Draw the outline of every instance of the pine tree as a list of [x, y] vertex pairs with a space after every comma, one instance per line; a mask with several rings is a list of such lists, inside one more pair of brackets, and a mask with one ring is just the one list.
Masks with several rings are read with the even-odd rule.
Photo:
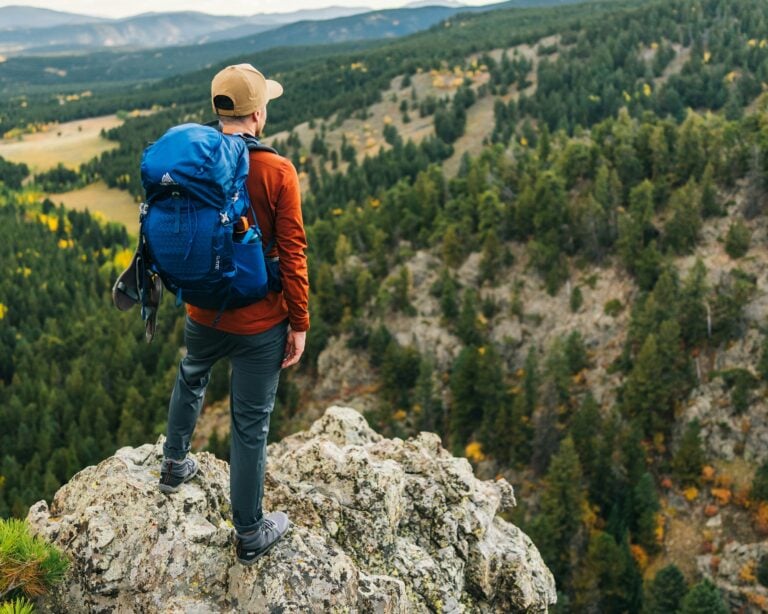
[[633, 369], [626, 381], [623, 398], [623, 407], [625, 412], [629, 417], [643, 428], [643, 433], [651, 434], [653, 419], [653, 412], [664, 406], [666, 396], [657, 383], [663, 378], [663, 366], [660, 361], [657, 340], [655, 334], [650, 334], [645, 340], [636, 361]]
[[487, 433], [488, 423], [493, 421], [499, 409], [507, 403], [505, 388], [499, 357], [491, 345], [486, 346], [470, 346], [463, 349], [457, 358], [452, 371], [450, 381], [451, 400], [450, 413], [451, 440], [454, 453], [460, 454], [472, 435], [484, 426]]
[[619, 558], [615, 542], [611, 536], [601, 531], [595, 531], [590, 536], [587, 551], [579, 566], [575, 569], [572, 585], [573, 600], [572, 608], [566, 611], [595, 612], [603, 612], [602, 601], [602, 590], [606, 575], [615, 573], [619, 566]]
[[687, 586], [682, 572], [674, 565], [668, 565], [660, 570], [646, 588], [643, 609], [643, 614], [677, 614], [680, 610], [681, 602], [687, 593]]
[[629, 272], [634, 274], [641, 254], [646, 244], [646, 235], [651, 223], [654, 208], [653, 201], [653, 185], [646, 179], [631, 190], [629, 208], [628, 212], [619, 218], [617, 246], [622, 262]]
[[478, 345], [482, 344], [484, 337], [484, 332], [483, 327], [479, 319], [480, 314], [479, 309], [477, 293], [471, 289], [466, 289], [463, 294], [461, 309], [456, 324], [456, 333], [465, 345]]
[[577, 313], [580, 309], [583, 303], [583, 295], [580, 286], [576, 285], [572, 289], [569, 301], [570, 308], [573, 313]]
[[582, 471], [572, 438], [566, 437], [561, 443], [558, 451], [552, 458], [545, 480], [545, 488], [542, 494], [540, 511], [531, 528], [531, 533], [545, 561], [552, 571], [559, 586], [567, 586], [573, 567], [572, 562], [574, 541], [582, 525], [582, 516], [586, 503], [585, 491], [582, 485]]
[[702, 127], [702, 119], [694, 112], [690, 110], [687, 117], [678, 131], [675, 147], [677, 174], [684, 182], [693, 177], [698, 179], [704, 169], [706, 161], [705, 155], [707, 150], [704, 140], [704, 131]]
[[415, 315], [415, 310], [410, 301], [409, 297], [411, 286], [411, 278], [410, 269], [406, 266], [401, 266], [397, 276], [390, 280], [390, 307], [396, 311], [400, 311], [408, 315]]
[[723, 211], [718, 199], [713, 175], [714, 173], [712, 162], [708, 162], [701, 183], [701, 215], [705, 218], [722, 215]]
[[681, 605], [680, 614], [728, 614], [728, 609], [723, 600], [720, 590], [707, 579], [705, 579], [693, 586], [683, 599]]
[[766, 175], [763, 150], [759, 146], [754, 145], [751, 153], [747, 178], [744, 203], [742, 211], [744, 216], [747, 220], [751, 220], [765, 211], [766, 203]]
[[667, 222], [664, 229], [665, 235], [665, 245], [678, 254], [686, 254], [693, 250], [697, 242], [701, 226], [700, 198], [698, 188], [692, 181], [675, 191], [670, 198], [670, 218]]
[[591, 392], [588, 391], [579, 409], [574, 416], [569, 430], [585, 476], [588, 480], [594, 475], [601, 436], [602, 422], [598, 405]]
[[561, 438], [560, 430], [558, 426], [558, 395], [553, 380], [547, 380], [543, 386], [542, 405], [534, 415], [533, 420], [533, 430], [532, 453], [530, 463], [535, 474], [540, 477], [547, 471], [553, 455], [557, 451]]
[[[571, 348], [560, 336], [553, 342], [545, 359], [545, 384], [551, 384], [556, 395], [551, 400], [553, 407], [558, 407], [568, 402], [570, 395], [569, 387], [570, 383], [570, 376], [574, 373], [573, 366], [580, 366], [579, 362], [586, 359], [583, 350], [583, 346], [579, 349], [580, 334], [577, 338], [572, 340]], [[572, 357], [575, 363], [570, 363]], [[568, 353], [569, 348], [573, 355]]]
[[705, 460], [699, 436], [700, 428], [698, 421], [694, 420], [687, 425], [677, 451], [674, 456], [672, 462], [672, 467], [675, 475], [682, 483], [697, 484], [701, 475], [701, 471]]
[[496, 231], [488, 230], [486, 236], [482, 250], [482, 257], [479, 268], [479, 278], [481, 282], [488, 281], [493, 285], [497, 281], [501, 266], [502, 250]]
[[530, 462], [533, 436], [532, 418], [528, 411], [526, 397], [524, 393], [520, 393], [514, 396], [511, 406], [509, 420], [507, 426], [509, 433], [508, 437], [509, 441], [509, 448], [508, 455], [509, 461], [524, 467]]
[[645, 472], [632, 490], [632, 512], [634, 521], [631, 527], [634, 539], [649, 552], [656, 552], [659, 547], [656, 538], [656, 515], [660, 507], [655, 485], [651, 473]]
[[540, 383], [538, 356], [535, 348], [532, 345], [529, 349], [524, 366], [524, 375], [522, 391], [526, 406], [526, 412], [529, 416], [533, 415], [538, 402], [538, 390]]
[[680, 294], [679, 305], [679, 320], [681, 328], [681, 334], [686, 347], [690, 348], [704, 342], [708, 335], [708, 318], [705, 300], [708, 290], [706, 282], [706, 268], [701, 260], [697, 259], [687, 276]]
[[750, 246], [751, 234], [749, 230], [741, 220], [737, 219], [730, 225], [726, 235], [725, 244], [726, 253], [733, 259], [737, 259], [743, 257], [748, 251]]
[[654, 415], [656, 419], [655, 429], [660, 432], [668, 432], [670, 424], [674, 422], [674, 404], [684, 398], [691, 389], [693, 377], [690, 360], [682, 344], [680, 326], [674, 318], [662, 322], [658, 334], [658, 352], [663, 371], [658, 384], [663, 394], [665, 403]]
[[593, 190], [594, 197], [606, 212], [614, 212], [620, 203], [623, 192], [623, 187], [616, 171], [605, 163], [598, 167]]
[[460, 239], [455, 225], [451, 225], [446, 230], [443, 236], [441, 249], [443, 262], [451, 268], [458, 268], [464, 260], [464, 249]]
[[641, 290], [648, 290], [654, 287], [662, 273], [663, 260], [662, 256], [657, 247], [657, 242], [653, 239], [648, 245], [643, 248], [634, 264], [634, 272], [638, 285]]
[[578, 373], [589, 366], [589, 361], [586, 348], [582, 337], [580, 331], [572, 331], [566, 339], [564, 350], [566, 359], [570, 373], [574, 374]]
[[555, 173], [551, 171], [545, 171], [536, 179], [535, 191], [536, 212], [533, 219], [537, 237], [544, 237], [548, 231], [554, 231], [555, 237], [559, 238], [563, 228], [567, 223], [568, 219], [567, 200], [564, 186], [561, 178]]
[[762, 345], [760, 358], [757, 366], [758, 372], [763, 381], [764, 382], [768, 382], [768, 334], [764, 334]]
[[768, 461], [764, 461], [760, 466], [755, 473], [752, 483], [750, 496], [755, 501], [768, 501]]

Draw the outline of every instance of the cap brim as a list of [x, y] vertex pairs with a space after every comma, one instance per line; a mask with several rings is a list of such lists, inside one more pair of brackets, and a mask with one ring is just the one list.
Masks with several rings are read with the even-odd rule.
[[274, 80], [266, 79], [267, 93], [268, 101], [279, 97], [283, 94], [283, 88], [281, 84]]

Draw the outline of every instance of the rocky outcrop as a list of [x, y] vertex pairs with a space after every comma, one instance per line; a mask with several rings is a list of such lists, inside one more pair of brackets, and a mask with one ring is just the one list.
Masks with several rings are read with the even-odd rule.
[[73, 562], [67, 579], [41, 608], [61, 612], [369, 612], [392, 613], [437, 612], [544, 612], [555, 600], [554, 580], [528, 536], [497, 514], [514, 506], [513, 489], [505, 480], [483, 482], [475, 478], [467, 459], [453, 457], [441, 447], [438, 436], [426, 432], [406, 441], [384, 439], [371, 429], [360, 414], [349, 408], [332, 407], [309, 429], [270, 446], [264, 509], [288, 511], [294, 525], [287, 537], [251, 568], [235, 562], [228, 499], [228, 465], [207, 453], [199, 453], [200, 475], [169, 497], [157, 491], [162, 442], [122, 450], [98, 465], [86, 468], [58, 491], [50, 507], [43, 501], [32, 506], [27, 518], [33, 530], [65, 550]]
[[768, 611], [768, 589], [757, 581], [757, 568], [762, 558], [768, 555], [768, 542], [744, 544], [733, 541], [725, 546], [720, 553], [700, 556], [697, 560], [699, 571], [715, 583], [722, 592], [732, 610], [749, 614]]

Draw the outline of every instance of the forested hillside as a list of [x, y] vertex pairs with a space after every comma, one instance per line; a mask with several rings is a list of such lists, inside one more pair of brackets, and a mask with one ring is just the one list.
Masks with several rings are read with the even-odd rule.
[[[477, 15], [377, 48], [281, 65], [271, 73], [286, 84], [286, 96], [271, 107], [269, 128], [302, 175], [310, 248], [312, 322], [305, 365], [282, 387], [281, 433], [301, 424], [312, 405], [336, 398], [360, 403], [380, 432], [403, 437], [432, 430], [486, 475], [505, 474], [518, 490], [518, 523], [530, 533], [557, 578], [562, 612], [727, 612], [728, 603], [756, 612], [768, 604], [768, 558], [763, 547], [768, 528], [768, 428], [765, 396], [768, 379], [766, 212], [768, 125], [768, 5], [757, 0], [680, 0], [662, 3], [598, 3], [556, 10]], [[56, 403], [75, 403], [70, 413], [46, 413], [76, 371], [91, 363], [80, 354], [54, 369], [29, 358], [71, 347], [60, 322], [29, 314], [4, 367], [6, 389], [19, 408], [6, 425], [27, 422], [33, 406], [42, 422], [29, 422], [29, 441], [58, 425], [50, 445], [68, 463], [66, 472], [27, 443], [16, 466], [2, 467], [6, 480], [0, 499], [13, 514], [66, 478], [68, 470], [108, 452], [116, 443], [141, 443], [160, 428], [178, 340], [171, 306], [165, 313], [165, 335], [147, 354], [136, 322], [108, 311], [106, 292], [120, 235], [92, 245], [54, 209], [55, 233], [15, 205], [4, 208], [8, 237], [48, 240], [51, 266], [77, 267], [102, 308], [68, 321], [96, 320], [84, 330], [124, 331], [122, 351], [93, 342], [96, 376], [85, 380], [98, 408], [75, 392]], [[213, 69], [166, 82], [152, 92], [163, 105], [178, 96], [178, 107], [128, 122], [111, 133], [121, 146], [82, 170], [138, 195], [137, 158], [144, 144], [176, 121], [210, 119], [205, 90]], [[376, 147], [353, 140], [350, 129], [360, 124]], [[36, 386], [21, 376], [35, 369], [46, 385]], [[71, 451], [68, 430], [85, 428]], [[226, 449], [217, 435], [210, 445], [223, 456]], [[482, 135], [469, 154], [472, 130]], [[13, 451], [25, 438], [7, 438]], [[125, 397], [136, 387], [142, 402]], [[374, 114], [394, 108], [389, 120]], [[131, 100], [150, 100], [144, 90]], [[703, 577], [717, 580], [725, 595]]]
[[[0, 131], [56, 119], [63, 121], [135, 108], [176, 107], [164, 114], [144, 133], [151, 135], [187, 113], [211, 113], [207, 99], [210, 75], [229, 63], [246, 61], [264, 67], [271, 77], [290, 81], [294, 85], [286, 93], [282, 110], [272, 120], [272, 126], [287, 128], [316, 114], [328, 115], [339, 109], [350, 112], [374, 100], [392, 77], [421, 65], [439, 66], [443, 61], [460, 61], [473, 50], [509, 45], [521, 40], [534, 40], [542, 35], [559, 31], [575, 19], [592, 20], [610, 10], [640, 4], [643, 0], [618, 0], [565, 6], [554, 9], [508, 9], [490, 13], [464, 14], [453, 28], [440, 24], [425, 32], [396, 41], [365, 41], [316, 46], [281, 47], [250, 54], [245, 42], [230, 49], [237, 55], [223, 62], [222, 56], [196, 56], [197, 51], [165, 49], [160, 58], [176, 53], [194, 60], [193, 66], [207, 66], [202, 70], [172, 77], [150, 84], [116, 87], [109, 83], [149, 78], [144, 71], [154, 69], [157, 60], [140, 54], [137, 62], [115, 62], [113, 55], [92, 54], [63, 66], [48, 63], [34, 69], [52, 80], [58, 70], [68, 71], [69, 87], [51, 93], [47, 84], [44, 93], [19, 93], [17, 85], [26, 80], [30, 67], [9, 62], [0, 66], [12, 90], [0, 109]], [[349, 66], [359, 62], [365, 63], [366, 71], [353, 71]], [[53, 73], [44, 73], [45, 66], [53, 69]]]
[[109, 292], [116, 271], [123, 268], [131, 252], [127, 250], [128, 238], [123, 227], [107, 226], [85, 213], [61, 210], [46, 202], [42, 206], [30, 204], [31, 198], [4, 191], [0, 208], [0, 256], [4, 273], [0, 285], [0, 333], [3, 339], [0, 360], [0, 451], [0, 516], [23, 516], [30, 501], [41, 496], [49, 497], [78, 470], [111, 454], [118, 445], [152, 436], [164, 419], [168, 384], [178, 351], [178, 339], [173, 324], [176, 314], [166, 314], [161, 343], [146, 348], [140, 322], [124, 317], [111, 307]]

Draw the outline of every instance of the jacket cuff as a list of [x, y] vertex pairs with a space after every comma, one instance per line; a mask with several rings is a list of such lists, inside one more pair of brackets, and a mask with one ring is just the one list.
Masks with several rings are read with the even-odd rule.
[[299, 332], [306, 332], [309, 328], [309, 317], [305, 318], [296, 319], [292, 318], [289, 318], [289, 324], [292, 331]]

